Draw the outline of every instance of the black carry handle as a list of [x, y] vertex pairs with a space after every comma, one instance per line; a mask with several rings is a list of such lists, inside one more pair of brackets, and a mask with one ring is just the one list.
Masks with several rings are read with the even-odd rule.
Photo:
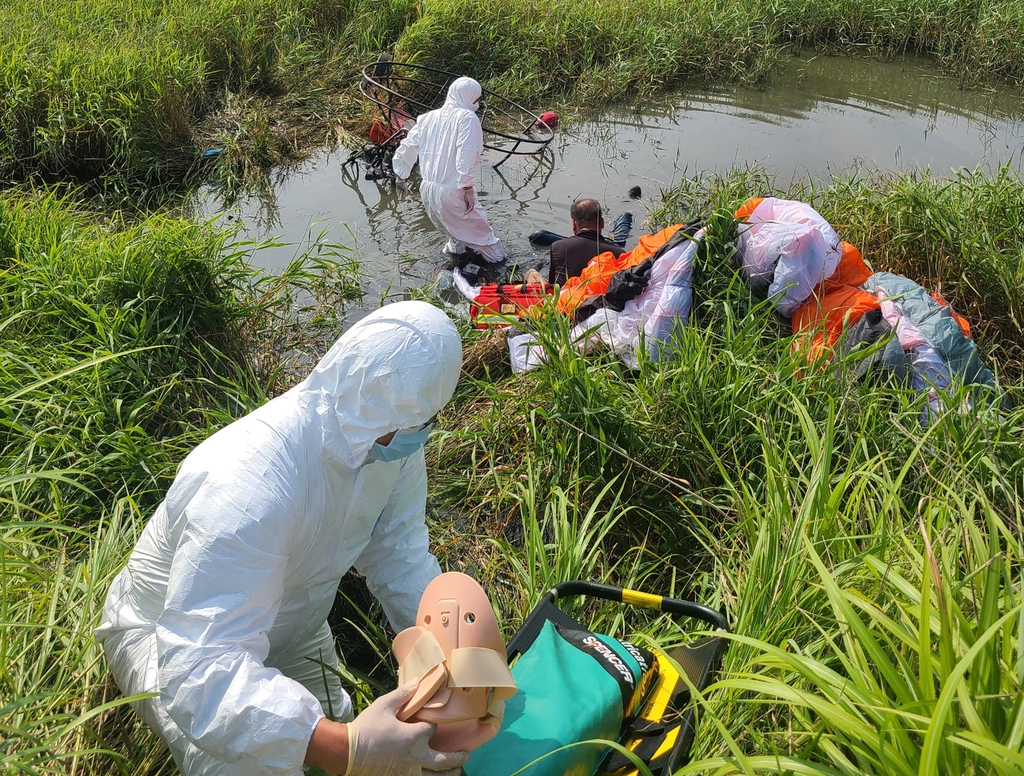
[[545, 294], [551, 285], [546, 283], [542, 284], [531, 284], [524, 281], [521, 283], [516, 283], [496, 284], [496, 292], [498, 295], [518, 292], [526, 295], [531, 287], [541, 286]]
[[696, 618], [708, 623], [718, 629], [728, 631], [728, 622], [723, 614], [702, 605], [689, 601], [583, 580], [574, 580], [558, 584], [546, 593], [545, 597], [553, 603], [562, 598], [577, 596], [589, 596], [665, 612], [671, 614]]
[[729, 631], [728, 623], [724, 615], [709, 608], [692, 602], [583, 580], [575, 580], [558, 584], [546, 593], [526, 618], [507, 646], [507, 656], [510, 661], [528, 649], [546, 622], [550, 621], [559, 626], [578, 629], [583, 627], [557, 606], [558, 599], [578, 596], [587, 596], [665, 612], [674, 615], [692, 617], [703, 621], [720, 630]]

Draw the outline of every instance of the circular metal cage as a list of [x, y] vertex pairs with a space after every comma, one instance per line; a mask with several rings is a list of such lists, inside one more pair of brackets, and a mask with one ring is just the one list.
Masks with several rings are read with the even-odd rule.
[[[449, 86], [460, 75], [439, 69], [392, 60], [384, 54], [377, 61], [361, 69], [360, 93], [368, 100], [378, 106], [383, 122], [371, 129], [371, 141], [394, 149], [405, 133], [403, 124], [443, 105]], [[478, 114], [484, 134], [484, 148], [506, 154], [502, 161], [513, 155], [529, 155], [542, 151], [553, 138], [553, 130], [538, 115], [518, 104], [484, 87]]]

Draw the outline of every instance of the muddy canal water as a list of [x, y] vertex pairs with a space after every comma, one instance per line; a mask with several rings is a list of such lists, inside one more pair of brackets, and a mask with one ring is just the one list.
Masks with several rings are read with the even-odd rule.
[[[929, 62], [912, 58], [884, 62], [803, 54], [791, 57], [766, 88], [721, 88], [687, 91], [637, 109], [621, 108], [568, 116], [543, 158], [514, 157], [494, 169], [501, 156], [487, 152], [476, 187], [495, 232], [522, 266], [537, 266], [546, 260], [546, 250], [532, 250], [526, 236], [538, 228], [569, 234], [569, 205], [580, 196], [599, 197], [609, 215], [632, 211], [639, 231], [664, 190], [684, 176], [759, 163], [785, 185], [789, 180], [858, 171], [928, 168], [943, 175], [956, 168], [992, 167], [1008, 162], [1020, 168], [1024, 128], [1021, 96], [1008, 89], [962, 90], [955, 81], [939, 74]], [[200, 207], [206, 215], [242, 225], [242, 236], [255, 239], [277, 237], [285, 244], [256, 252], [256, 261], [269, 270], [279, 270], [317, 238], [346, 247], [361, 264], [367, 293], [363, 306], [376, 307], [382, 296], [395, 296], [433, 280], [441, 265], [442, 238], [427, 220], [416, 195], [400, 201], [390, 184], [364, 180], [362, 171], [344, 168], [348, 152], [320, 153], [277, 182], [272, 198], [248, 197], [225, 209], [215, 186], [200, 192]], [[642, 197], [630, 200], [628, 191], [639, 185]]]

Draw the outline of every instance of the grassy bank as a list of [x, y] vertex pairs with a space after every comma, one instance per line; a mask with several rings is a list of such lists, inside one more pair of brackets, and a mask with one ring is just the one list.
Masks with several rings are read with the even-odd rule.
[[[676, 357], [627, 375], [612, 357], [583, 357], [568, 347], [554, 352], [550, 365], [518, 379], [482, 379], [464, 390], [453, 431], [439, 440], [434, 459], [436, 494], [481, 535], [515, 538], [496, 541], [451, 536], [497, 588], [513, 625], [544, 586], [565, 573], [682, 594], [726, 611], [736, 634], [718, 683], [707, 692], [696, 760], [686, 773], [1018, 773], [1022, 765], [1024, 657], [1020, 527], [1024, 504], [1024, 408], [1019, 360], [1024, 334], [1014, 306], [1019, 304], [1021, 181], [1009, 175], [942, 181], [926, 176], [834, 181], [828, 190], [775, 190], [761, 173], [688, 180], [668, 195], [660, 219], [670, 223], [703, 211], [713, 223], [712, 250], [698, 269], [694, 325], [680, 336]], [[748, 196], [773, 194], [811, 197], [878, 268], [905, 273], [990, 316], [981, 348], [1000, 369], [1011, 407], [1003, 412], [950, 410], [927, 431], [919, 425], [920, 396], [850, 383], [843, 363], [810, 375], [778, 323], [732, 272], [731, 211]], [[501, 375], [501, 348], [485, 338], [473, 346], [477, 373]], [[939, 238], [949, 214], [973, 214], [971, 236]], [[666, 622], [648, 625], [669, 643], [682, 635]], [[961, 255], [958, 239], [975, 246]]]
[[51, 195], [0, 198], [0, 319], [5, 339], [0, 368], [0, 730], [0, 770], [5, 773], [144, 772], [167, 759], [158, 743], [118, 708], [117, 695], [91, 636], [107, 586], [130, 550], [145, 518], [161, 498], [183, 456], [213, 430], [260, 403], [287, 377], [287, 358], [300, 357], [306, 344], [322, 352], [317, 329], [294, 320], [296, 303], [322, 306], [321, 322], [333, 338], [339, 299], [354, 295], [356, 275], [298, 260], [282, 278], [259, 278], [245, 265], [252, 246], [230, 246], [231, 235], [183, 221], [155, 216], [131, 227], [97, 226], [96, 218]]
[[[670, 88], [686, 81], [755, 81], [767, 78], [787, 45], [794, 44], [885, 54], [909, 50], [934, 55], [945, 69], [970, 81], [999, 79], [1020, 85], [1024, 80], [1024, 6], [1019, 0], [969, 3], [927, 0], [882, 6], [864, 1], [800, 3], [796, 2], [617, 0], [494, 3], [477, 0], [333, 0], [220, 0], [199, 5], [181, 0], [81, 0], [57, 4], [31, 0], [12, 0], [0, 8], [0, 84], [0, 181], [36, 176], [52, 179], [105, 177], [119, 192], [128, 181], [145, 187], [173, 185], [207, 173], [217, 163], [237, 173], [248, 165], [267, 166], [297, 157], [305, 148], [337, 140], [339, 127], [358, 127], [357, 67], [392, 47], [400, 57], [474, 75], [531, 105], [563, 97], [577, 107]], [[229, 150], [212, 160], [201, 153], [217, 147]]]
[[[6, 31], [0, 53], [0, 77], [4, 86], [0, 117], [0, 178], [19, 178], [33, 173], [47, 178], [88, 180], [103, 174], [126, 178], [150, 186], [179, 181], [201, 171], [203, 150], [228, 145], [243, 148], [255, 163], [281, 162], [300, 145], [326, 142], [321, 125], [312, 136], [304, 135], [307, 112], [320, 110], [330, 99], [319, 69], [332, 62], [336, 41], [348, 21], [353, 3], [323, 3], [306, 0], [221, 0], [200, 4], [176, 0], [99, 0], [52, 4], [33, 0], [16, 0], [0, 8], [0, 25]], [[280, 112], [270, 116], [269, 106], [276, 101], [293, 116], [285, 128]]]
[[[509, 633], [549, 585], [576, 576], [682, 595], [726, 611], [736, 634], [718, 682], [705, 698], [694, 773], [1019, 773], [1024, 722], [1020, 519], [1024, 508], [1024, 388], [1018, 363], [1024, 339], [1020, 318], [1022, 184], [1005, 172], [946, 181], [916, 176], [836, 181], [826, 190], [802, 189], [876, 265], [936, 285], [978, 325], [981, 352], [999, 370], [1008, 399], [1002, 411], [953, 407], [926, 430], [920, 424], [921, 397], [849, 382], [841, 363], [810, 375], [779, 323], [733, 274], [730, 212], [748, 196], [773, 194], [772, 182], [756, 171], [686, 181], [664, 197], [664, 223], [705, 212], [713, 225], [709, 251], [698, 268], [693, 325], [681, 333], [674, 357], [627, 374], [610, 356], [555, 349], [550, 366], [510, 378], [503, 339], [467, 332], [466, 376], [429, 447], [432, 535], [443, 565], [475, 571], [487, 584]], [[19, 773], [173, 773], [163, 749], [118, 702], [91, 636], [105, 592], [177, 462], [194, 443], [280, 386], [280, 353], [298, 334], [281, 305], [297, 283], [319, 287], [297, 270], [274, 285], [255, 284], [217, 233], [161, 218], [128, 229], [96, 228], [60, 201], [6, 199], [0, 212], [5, 339], [0, 541], [0, 766]], [[390, 667], [380, 612], [347, 583], [355, 604], [339, 605], [333, 617], [347, 653], [362, 652], [350, 676], [363, 697], [388, 682]], [[646, 634], [667, 645], [686, 637], [673, 623], [625, 618], [614, 609], [580, 613], [608, 632]], [[554, 321], [547, 332], [556, 342], [565, 332]], [[969, 239], [949, 224], [971, 224]]]

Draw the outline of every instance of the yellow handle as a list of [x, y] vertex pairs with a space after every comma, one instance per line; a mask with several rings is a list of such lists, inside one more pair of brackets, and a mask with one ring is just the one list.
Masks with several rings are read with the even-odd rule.
[[663, 596], [626, 589], [622, 589], [622, 602], [628, 604], [656, 610], [660, 610], [662, 605]]

